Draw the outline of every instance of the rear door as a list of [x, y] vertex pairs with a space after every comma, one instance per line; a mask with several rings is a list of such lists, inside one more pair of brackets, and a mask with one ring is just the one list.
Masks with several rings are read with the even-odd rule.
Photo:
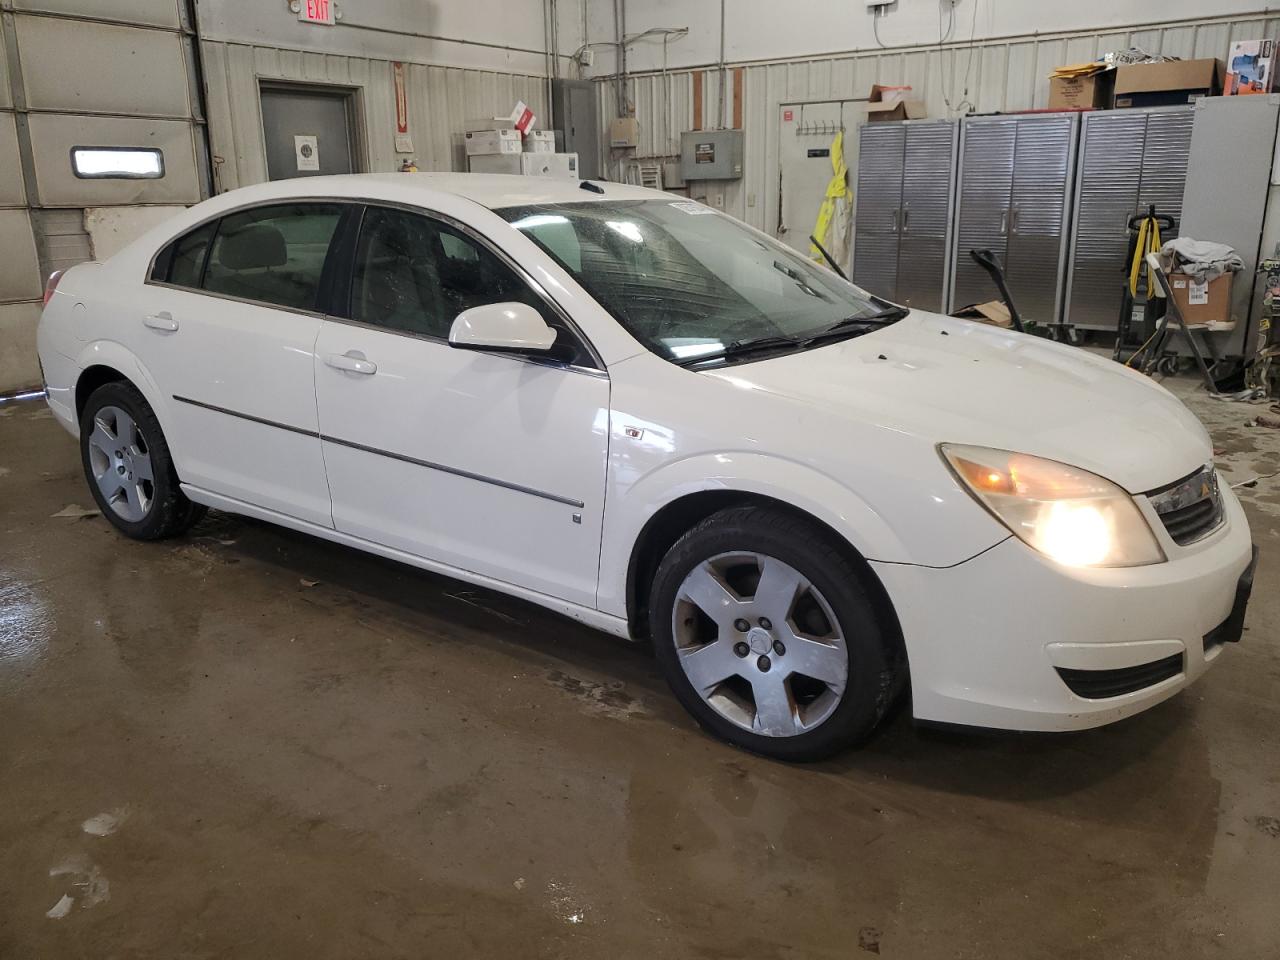
[[[460, 224], [408, 210], [377, 206], [367, 209], [354, 249], [349, 294], [336, 294], [335, 316], [325, 321], [315, 350], [316, 394], [335, 528], [354, 536], [578, 604], [594, 606], [602, 522], [610, 385], [605, 372], [564, 318], [505, 257]], [[455, 349], [447, 341], [456, 314], [473, 306], [508, 301], [528, 302], [560, 331], [560, 343], [574, 350], [574, 359], [558, 362]]]
[[260, 207], [227, 215], [178, 239], [163, 250], [139, 299], [136, 351], [171, 406], [172, 420], [165, 431], [185, 484], [327, 527], [332, 523], [316, 417], [313, 351], [323, 318], [317, 307], [324, 265], [344, 207], [333, 203], [294, 202]]

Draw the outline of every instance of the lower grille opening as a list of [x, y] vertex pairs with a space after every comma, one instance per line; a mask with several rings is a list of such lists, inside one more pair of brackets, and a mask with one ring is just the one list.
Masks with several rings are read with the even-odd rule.
[[1137, 691], [1183, 673], [1183, 654], [1179, 653], [1156, 661], [1131, 667], [1103, 670], [1087, 670], [1063, 668], [1055, 668], [1070, 690], [1078, 696], [1087, 699], [1102, 699], [1119, 696]]

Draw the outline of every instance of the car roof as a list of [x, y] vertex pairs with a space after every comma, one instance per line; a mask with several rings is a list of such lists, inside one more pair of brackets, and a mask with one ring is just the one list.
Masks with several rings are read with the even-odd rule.
[[223, 194], [219, 198], [258, 202], [302, 196], [313, 197], [396, 199], [406, 202], [423, 202], [442, 194], [464, 197], [490, 209], [541, 204], [650, 199], [686, 199], [671, 194], [631, 185], [601, 181], [590, 181], [603, 192], [584, 188], [578, 179], [471, 173], [379, 173], [297, 178], [264, 183]]

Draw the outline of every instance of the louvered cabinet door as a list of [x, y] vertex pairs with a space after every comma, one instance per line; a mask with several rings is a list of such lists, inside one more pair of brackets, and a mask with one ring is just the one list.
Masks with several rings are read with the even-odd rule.
[[[1165, 111], [1152, 111], [1147, 118], [1145, 141], [1142, 155], [1141, 176], [1134, 216], [1146, 213], [1151, 205], [1155, 205], [1157, 214], [1173, 216], [1180, 224], [1184, 192], [1190, 156], [1190, 149], [1194, 116], [1192, 109], [1188, 107]], [[1162, 239], [1167, 240], [1179, 234], [1163, 231]]]
[[1078, 171], [1077, 196], [1069, 270], [1068, 297], [1063, 320], [1078, 328], [1115, 331], [1122, 298], [1128, 240], [1127, 221], [1136, 211], [1142, 173], [1147, 114], [1140, 111], [1112, 111], [1084, 116]]
[[917, 121], [906, 124], [900, 243], [898, 261], [896, 302], [917, 309], [941, 311], [944, 306], [957, 125], [954, 121]]
[[962, 122], [956, 220], [952, 267], [953, 285], [951, 308], [998, 299], [1000, 294], [988, 274], [973, 261], [970, 255], [971, 249], [990, 249], [1003, 263], [1007, 252], [1006, 246], [1012, 190], [1017, 121], [1012, 117], [969, 119]]
[[1061, 114], [1023, 117], [1017, 121], [1012, 194], [1009, 218], [1008, 254], [1005, 262], [1007, 279], [1013, 300], [1024, 320], [1047, 324], [1056, 323], [1063, 280], [1070, 198], [1069, 193], [1073, 173], [1077, 116]]
[[865, 123], [860, 129], [860, 135], [854, 233], [853, 282], [870, 292], [890, 300], [895, 298], [897, 288], [904, 152], [906, 137], [904, 124], [893, 122]]

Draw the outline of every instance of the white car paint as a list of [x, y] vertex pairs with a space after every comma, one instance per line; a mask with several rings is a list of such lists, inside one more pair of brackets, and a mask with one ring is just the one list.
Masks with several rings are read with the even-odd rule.
[[[106, 262], [75, 267], [59, 283], [38, 330], [52, 412], [76, 435], [75, 386], [82, 371], [100, 363], [121, 371], [145, 396], [160, 420], [188, 496], [201, 503], [263, 519], [521, 596], [618, 635], [628, 633], [627, 580], [636, 541], [659, 510], [690, 493], [732, 489], [788, 502], [832, 527], [870, 563], [895, 608], [907, 645], [915, 713], [923, 719], [1027, 729], [1070, 729], [1107, 722], [1160, 701], [1204, 672], [1199, 638], [1225, 617], [1252, 550], [1248, 525], [1231, 491], [1224, 488], [1227, 522], [1187, 548], [1173, 544], [1140, 494], [1186, 476], [1213, 459], [1206, 431], [1176, 398], [1149, 380], [1075, 349], [965, 321], [917, 312], [883, 331], [798, 353], [700, 372], [675, 366], [645, 349], [557, 263], [492, 209], [593, 200], [573, 182], [513, 177], [422, 174], [307, 179], [250, 187], [207, 201], [151, 232]], [[516, 262], [579, 328], [600, 359], [601, 370], [568, 369], [445, 345], [299, 311], [284, 311], [144, 282], [152, 258], [167, 242], [213, 216], [273, 200], [304, 197], [367, 200], [419, 208], [465, 223]], [[1170, 559], [1144, 568], [1067, 569], [1017, 541], [960, 486], [937, 452], [940, 441], [998, 447], [1071, 463], [1108, 478], [1135, 495]], [[1052, 667], [1103, 669], [1141, 662], [1147, 652], [1176, 649], [1187, 654], [1185, 674], [1127, 696], [1091, 702], [1072, 695]], [[640, 188], [609, 184], [604, 199], [660, 197]], [[295, 430], [222, 415], [218, 406]], [[361, 447], [396, 451], [400, 459], [374, 456]]]

